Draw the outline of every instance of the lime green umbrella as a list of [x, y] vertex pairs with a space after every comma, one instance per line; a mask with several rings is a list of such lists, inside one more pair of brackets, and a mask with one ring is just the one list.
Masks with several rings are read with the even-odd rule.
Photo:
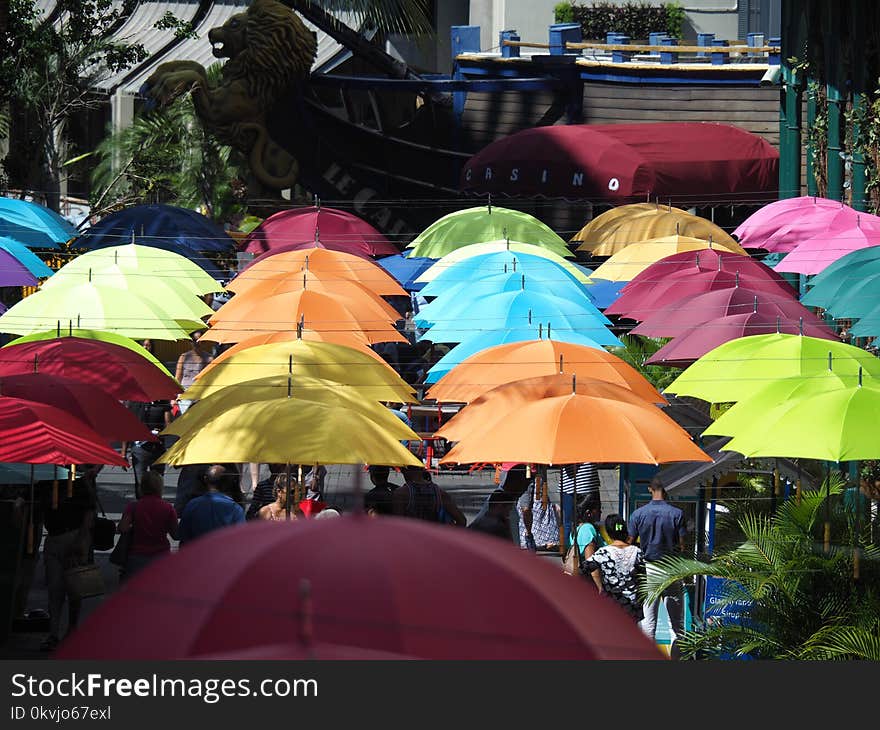
[[689, 396], [715, 403], [738, 401], [781, 378], [820, 375], [828, 369], [831, 357], [833, 373], [843, 376], [857, 376], [860, 367], [867, 374], [880, 378], [880, 360], [864, 350], [844, 343], [801, 335], [772, 333], [739, 338], [726, 342], [707, 353], [692, 364], [666, 388], [665, 392], [682, 396]]
[[80, 284], [42, 289], [20, 301], [0, 316], [0, 332], [27, 335], [66, 326], [85, 329], [100, 330], [123, 335], [135, 339], [174, 340], [186, 338], [190, 332], [207, 326], [199, 319], [169, 311], [159, 298], [145, 297], [127, 290], [110, 286], [101, 286], [89, 281]]
[[481, 206], [454, 212], [442, 217], [429, 226], [406, 247], [412, 249], [408, 256], [419, 257], [440, 258], [455, 250], [472, 244], [506, 240], [536, 245], [565, 257], [574, 256], [565, 242], [545, 224], [533, 216], [519, 211], [493, 206]]

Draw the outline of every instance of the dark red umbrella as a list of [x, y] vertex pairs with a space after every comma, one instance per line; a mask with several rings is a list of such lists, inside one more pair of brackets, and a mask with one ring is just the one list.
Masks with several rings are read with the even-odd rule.
[[368, 649], [361, 647], [313, 641], [301, 640], [302, 641], [264, 645], [238, 650], [200, 655], [191, 658], [201, 660], [236, 660], [240, 661], [263, 660], [405, 660], [418, 659], [416, 657]]
[[684, 334], [710, 320], [733, 315], [759, 313], [769, 318], [779, 317], [796, 322], [802, 317], [807, 324], [819, 325], [822, 321], [795, 298], [742, 287], [729, 287], [679, 299], [647, 317], [629, 333], [650, 337], [675, 337]]
[[259, 255], [270, 251], [274, 253], [312, 247], [331, 249], [366, 257], [399, 253], [398, 248], [388, 241], [384, 235], [364, 220], [348, 212], [326, 207], [308, 207], [300, 209], [282, 211], [268, 217], [248, 235], [244, 242], [244, 251]]
[[731, 340], [752, 335], [776, 333], [798, 334], [831, 340], [838, 340], [837, 336], [831, 329], [817, 321], [815, 317], [809, 322], [770, 316], [753, 312], [746, 314], [737, 314], [705, 321], [689, 331], [676, 337], [654, 353], [646, 362], [650, 364], [678, 367], [686, 367], [721, 344]]
[[681, 271], [686, 271], [692, 274], [698, 271], [724, 271], [759, 278], [769, 278], [779, 282], [782, 278], [774, 270], [757, 259], [717, 248], [701, 249], [703, 250], [681, 252], [659, 259], [638, 274], [622, 288], [622, 292], [643, 282], [657, 283], [669, 276]]
[[148, 402], [155, 400], [175, 398], [182, 388], [170, 375], [136, 352], [125, 347], [104, 341], [72, 336], [63, 336], [50, 339], [8, 345], [0, 349], [0, 376], [15, 375], [35, 372], [56, 375], [97, 386], [115, 399]]
[[84, 422], [105, 440], [135, 441], [156, 439], [132, 412], [99, 386], [80, 382], [72, 379], [38, 372], [18, 375], [0, 376], [0, 394], [47, 404], [57, 407]]
[[0, 462], [44, 464], [108, 464], [127, 466], [126, 460], [107, 445], [102, 438], [85, 423], [59, 408], [42, 403], [12, 397], [0, 396]]
[[659, 659], [663, 656], [616, 603], [602, 596], [583, 580], [564, 575], [559, 562], [538, 558], [505, 541], [466, 530], [404, 518], [347, 515], [331, 520], [302, 520], [291, 523], [255, 522], [214, 532], [147, 567], [101, 605], [60, 645], [56, 659], [177, 659], [242, 652], [266, 645], [316, 641], [425, 659]]

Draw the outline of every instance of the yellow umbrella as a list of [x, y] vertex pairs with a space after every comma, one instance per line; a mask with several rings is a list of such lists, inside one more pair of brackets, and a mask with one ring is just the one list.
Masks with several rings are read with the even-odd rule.
[[[630, 219], [643, 215], [655, 215], [661, 211], [686, 214], [688, 212], [680, 208], [669, 206], [662, 206], [658, 203], [650, 202], [643, 202], [616, 206], [593, 219], [587, 224], [570, 239], [570, 243], [581, 243], [587, 240], [594, 240], [603, 235], [610, 233], [615, 228]], [[583, 237], [589, 235], [589, 239]]]
[[657, 261], [677, 253], [714, 248], [742, 255], [749, 255], [736, 244], [734, 249], [725, 244], [703, 239], [677, 235], [671, 235], [647, 240], [632, 244], [616, 252], [593, 272], [592, 278], [618, 282], [632, 281], [636, 276]]
[[212, 363], [201, 372], [194, 383], [182, 397], [189, 399], [204, 398], [227, 386], [266, 377], [292, 374], [296, 377], [305, 376], [352, 386], [358, 389], [369, 387], [370, 397], [394, 402], [417, 403], [414, 391], [386, 362], [380, 362], [358, 350], [337, 344], [317, 341], [295, 340], [295, 341], [256, 346], [240, 352], [219, 363]]

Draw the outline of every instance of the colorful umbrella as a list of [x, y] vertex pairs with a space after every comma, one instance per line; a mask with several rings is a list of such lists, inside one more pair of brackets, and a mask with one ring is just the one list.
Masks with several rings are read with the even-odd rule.
[[0, 349], [0, 375], [5, 376], [37, 372], [56, 375], [80, 382], [97, 386], [116, 399], [145, 402], [176, 397], [181, 390], [180, 385], [155, 357], [134, 341], [111, 333], [81, 330], [73, 330], [60, 336], [55, 331], [39, 333], [17, 339]]
[[581, 243], [587, 240], [592, 240], [596, 241], [604, 235], [611, 233], [616, 227], [640, 216], [655, 216], [664, 212], [688, 215], [687, 211], [677, 207], [662, 205], [651, 202], [644, 202], [630, 204], [618, 205], [602, 213], [590, 221], [577, 233], [570, 239], [570, 243]]
[[863, 284], [870, 286], [880, 274], [880, 247], [869, 247], [851, 252], [838, 259], [809, 280], [809, 291], [800, 299], [805, 305], [831, 308], [841, 298], [856, 289], [861, 289]]
[[19, 266], [23, 267], [33, 277], [37, 279], [44, 278], [52, 276], [53, 272], [40, 258], [28, 249], [25, 245], [7, 237], [0, 236], [0, 250], [14, 258]]
[[363, 335], [353, 331], [349, 332], [341, 331], [318, 331], [306, 329], [295, 331], [287, 331], [268, 333], [254, 336], [230, 346], [213, 359], [212, 364], [219, 364], [233, 355], [244, 350], [261, 345], [290, 342], [299, 339], [310, 341], [328, 342], [353, 348], [381, 362], [385, 362], [381, 356], [371, 348], [367, 339]]
[[[762, 261], [716, 248], [675, 254], [659, 259], [633, 278], [623, 289], [624, 292], [633, 289], [638, 285], [648, 284], [652, 286], [664, 281], [667, 277], [680, 272], [685, 272], [690, 275], [707, 271], [723, 271], [733, 274], [737, 273], [755, 278], [764, 278], [784, 283], [784, 280]], [[789, 286], [786, 291], [795, 297], [795, 291]]]
[[805, 323], [820, 324], [821, 320], [794, 298], [742, 287], [723, 288], [677, 300], [646, 318], [629, 333], [654, 338], [676, 337], [701, 326], [708, 321], [735, 315], [759, 313], [769, 318], [780, 317], [784, 320], [797, 321], [802, 318]]
[[458, 211], [445, 215], [430, 225], [406, 247], [411, 250], [409, 256], [441, 258], [455, 250], [473, 244], [500, 241], [517, 242], [539, 246], [564, 257], [574, 257], [566, 243], [545, 224], [533, 216], [523, 212], [494, 206], [479, 206]]
[[529, 340], [491, 347], [469, 357], [454, 368], [429, 389], [427, 397], [446, 402], [469, 402], [498, 385], [532, 377], [560, 373], [607, 382], [627, 388], [646, 401], [666, 405], [665, 398], [640, 373], [615, 355], [593, 347], [551, 340]]
[[839, 342], [806, 336], [774, 333], [734, 339], [705, 354], [681, 374], [664, 391], [681, 396], [689, 396], [716, 403], [738, 401], [780, 378], [819, 376], [828, 369], [829, 360], [833, 360], [833, 372], [842, 375], [857, 375], [859, 368], [876, 377], [880, 377], [880, 360], [863, 349]]
[[589, 462], [596, 463], [644, 463], [655, 464], [679, 461], [712, 461], [691, 440], [685, 431], [659, 409], [626, 388], [597, 380], [580, 380], [570, 375], [552, 375], [510, 382], [488, 391], [473, 401], [442, 427], [436, 435], [458, 443], [441, 459], [440, 464], [518, 462], [552, 465]]
[[395, 278], [406, 291], [418, 291], [424, 286], [415, 280], [438, 260], [426, 257], [407, 257], [402, 254], [394, 254], [379, 259], [375, 262]]
[[778, 315], [768, 314], [760, 311], [743, 314], [735, 314], [708, 320], [688, 331], [677, 336], [654, 353], [645, 363], [650, 364], [677, 367], [686, 367], [725, 342], [747, 336], [775, 333], [802, 335], [835, 341], [839, 339], [834, 332], [811, 315], [813, 321], [785, 319]]
[[39, 204], [25, 200], [0, 197], [0, 237], [5, 237], [31, 248], [46, 248], [55, 249], [59, 248], [58, 244], [66, 242], [77, 235], [77, 229], [57, 213]]
[[820, 272], [829, 265], [851, 252], [860, 249], [880, 245], [880, 218], [859, 215], [855, 221], [849, 221], [847, 226], [836, 227], [805, 240], [801, 240], [782, 261], [775, 266], [775, 271], [812, 275]]
[[304, 248], [321, 248], [340, 251], [366, 258], [372, 256], [398, 253], [397, 247], [388, 241], [386, 237], [371, 225], [354, 214], [331, 208], [311, 207], [281, 211], [268, 217], [247, 236], [244, 251], [256, 254], [277, 250], [289, 251]]
[[14, 463], [0, 464], [0, 484], [8, 485], [15, 484], [28, 484], [52, 479], [67, 480], [69, 472], [66, 468], [55, 465]]
[[251, 288], [267, 279], [273, 279], [278, 276], [294, 276], [304, 271], [337, 279], [357, 281], [376, 294], [382, 296], [408, 296], [395, 279], [376, 263], [362, 257], [337, 251], [313, 248], [279, 253], [271, 252], [255, 259], [228, 284], [227, 288], [238, 294], [243, 294]]
[[[95, 608], [52, 656], [57, 659], [183, 659], [211, 653], [244, 653], [299, 636], [306, 642], [325, 642], [428, 659], [662, 659], [662, 654], [613, 601], [603, 599], [590, 585], [564, 575], [557, 564], [537, 559], [500, 540], [415, 520], [371, 519], [345, 515], [336, 520], [309, 520], [289, 526], [260, 521], [215, 532], [143, 570]], [[357, 546], [344, 561], [339, 559], [340, 545]], [[272, 620], [242, 620], [261, 612]], [[309, 554], [308, 561], [277, 558]], [[426, 564], [431, 566], [431, 580], [424, 580]], [[504, 596], [504, 610], [499, 610], [499, 596]]]
[[732, 232], [745, 248], [761, 248], [773, 252], [786, 252], [791, 250], [801, 241], [827, 230], [830, 221], [839, 215], [854, 217], [858, 214], [855, 210], [839, 201], [819, 197], [802, 196], [776, 201], [764, 206], [747, 218]]
[[610, 281], [630, 281], [653, 264], [671, 255], [708, 249], [715, 247], [740, 255], [746, 254], [738, 245], [734, 250], [723, 244], [717, 244], [712, 241], [678, 235], [673, 235], [641, 241], [630, 245], [618, 251], [593, 271], [592, 278]]

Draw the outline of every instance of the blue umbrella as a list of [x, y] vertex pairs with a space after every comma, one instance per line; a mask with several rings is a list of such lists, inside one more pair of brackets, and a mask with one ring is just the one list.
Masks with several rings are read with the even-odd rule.
[[592, 278], [593, 285], [589, 289], [590, 293], [593, 297], [596, 305], [599, 309], [604, 309], [611, 305], [618, 297], [622, 289], [629, 282], [621, 281], [610, 281], [596, 278]]
[[558, 331], [547, 325], [539, 324], [532, 326], [502, 329], [481, 333], [461, 342], [444, 355], [428, 372], [425, 379], [425, 383], [432, 384], [439, 380], [455, 367], [469, 357], [490, 347], [508, 343], [539, 339], [551, 338], [558, 341], [584, 345], [602, 350], [602, 346], [588, 336], [571, 330]]
[[37, 279], [51, 276], [53, 272], [41, 259], [32, 252], [23, 244], [17, 241], [7, 237], [0, 236], [0, 249], [11, 255]]
[[43, 206], [29, 201], [4, 197], [0, 197], [0, 236], [10, 238], [19, 243], [32, 248], [59, 248], [59, 243], [63, 243], [77, 236], [77, 229], [58, 214]]
[[621, 346], [620, 341], [606, 328], [607, 318], [587, 301], [573, 302], [566, 299], [525, 289], [517, 291], [500, 293], [472, 302], [463, 313], [441, 320], [417, 339], [435, 342], [450, 343], [461, 342], [483, 331], [527, 327], [540, 321], [553, 323], [554, 328], [577, 331], [601, 345]]
[[375, 260], [375, 261], [397, 280], [406, 291], [419, 291], [425, 284], [414, 280], [438, 260], [437, 259], [422, 257], [407, 257], [402, 254], [395, 254]]

